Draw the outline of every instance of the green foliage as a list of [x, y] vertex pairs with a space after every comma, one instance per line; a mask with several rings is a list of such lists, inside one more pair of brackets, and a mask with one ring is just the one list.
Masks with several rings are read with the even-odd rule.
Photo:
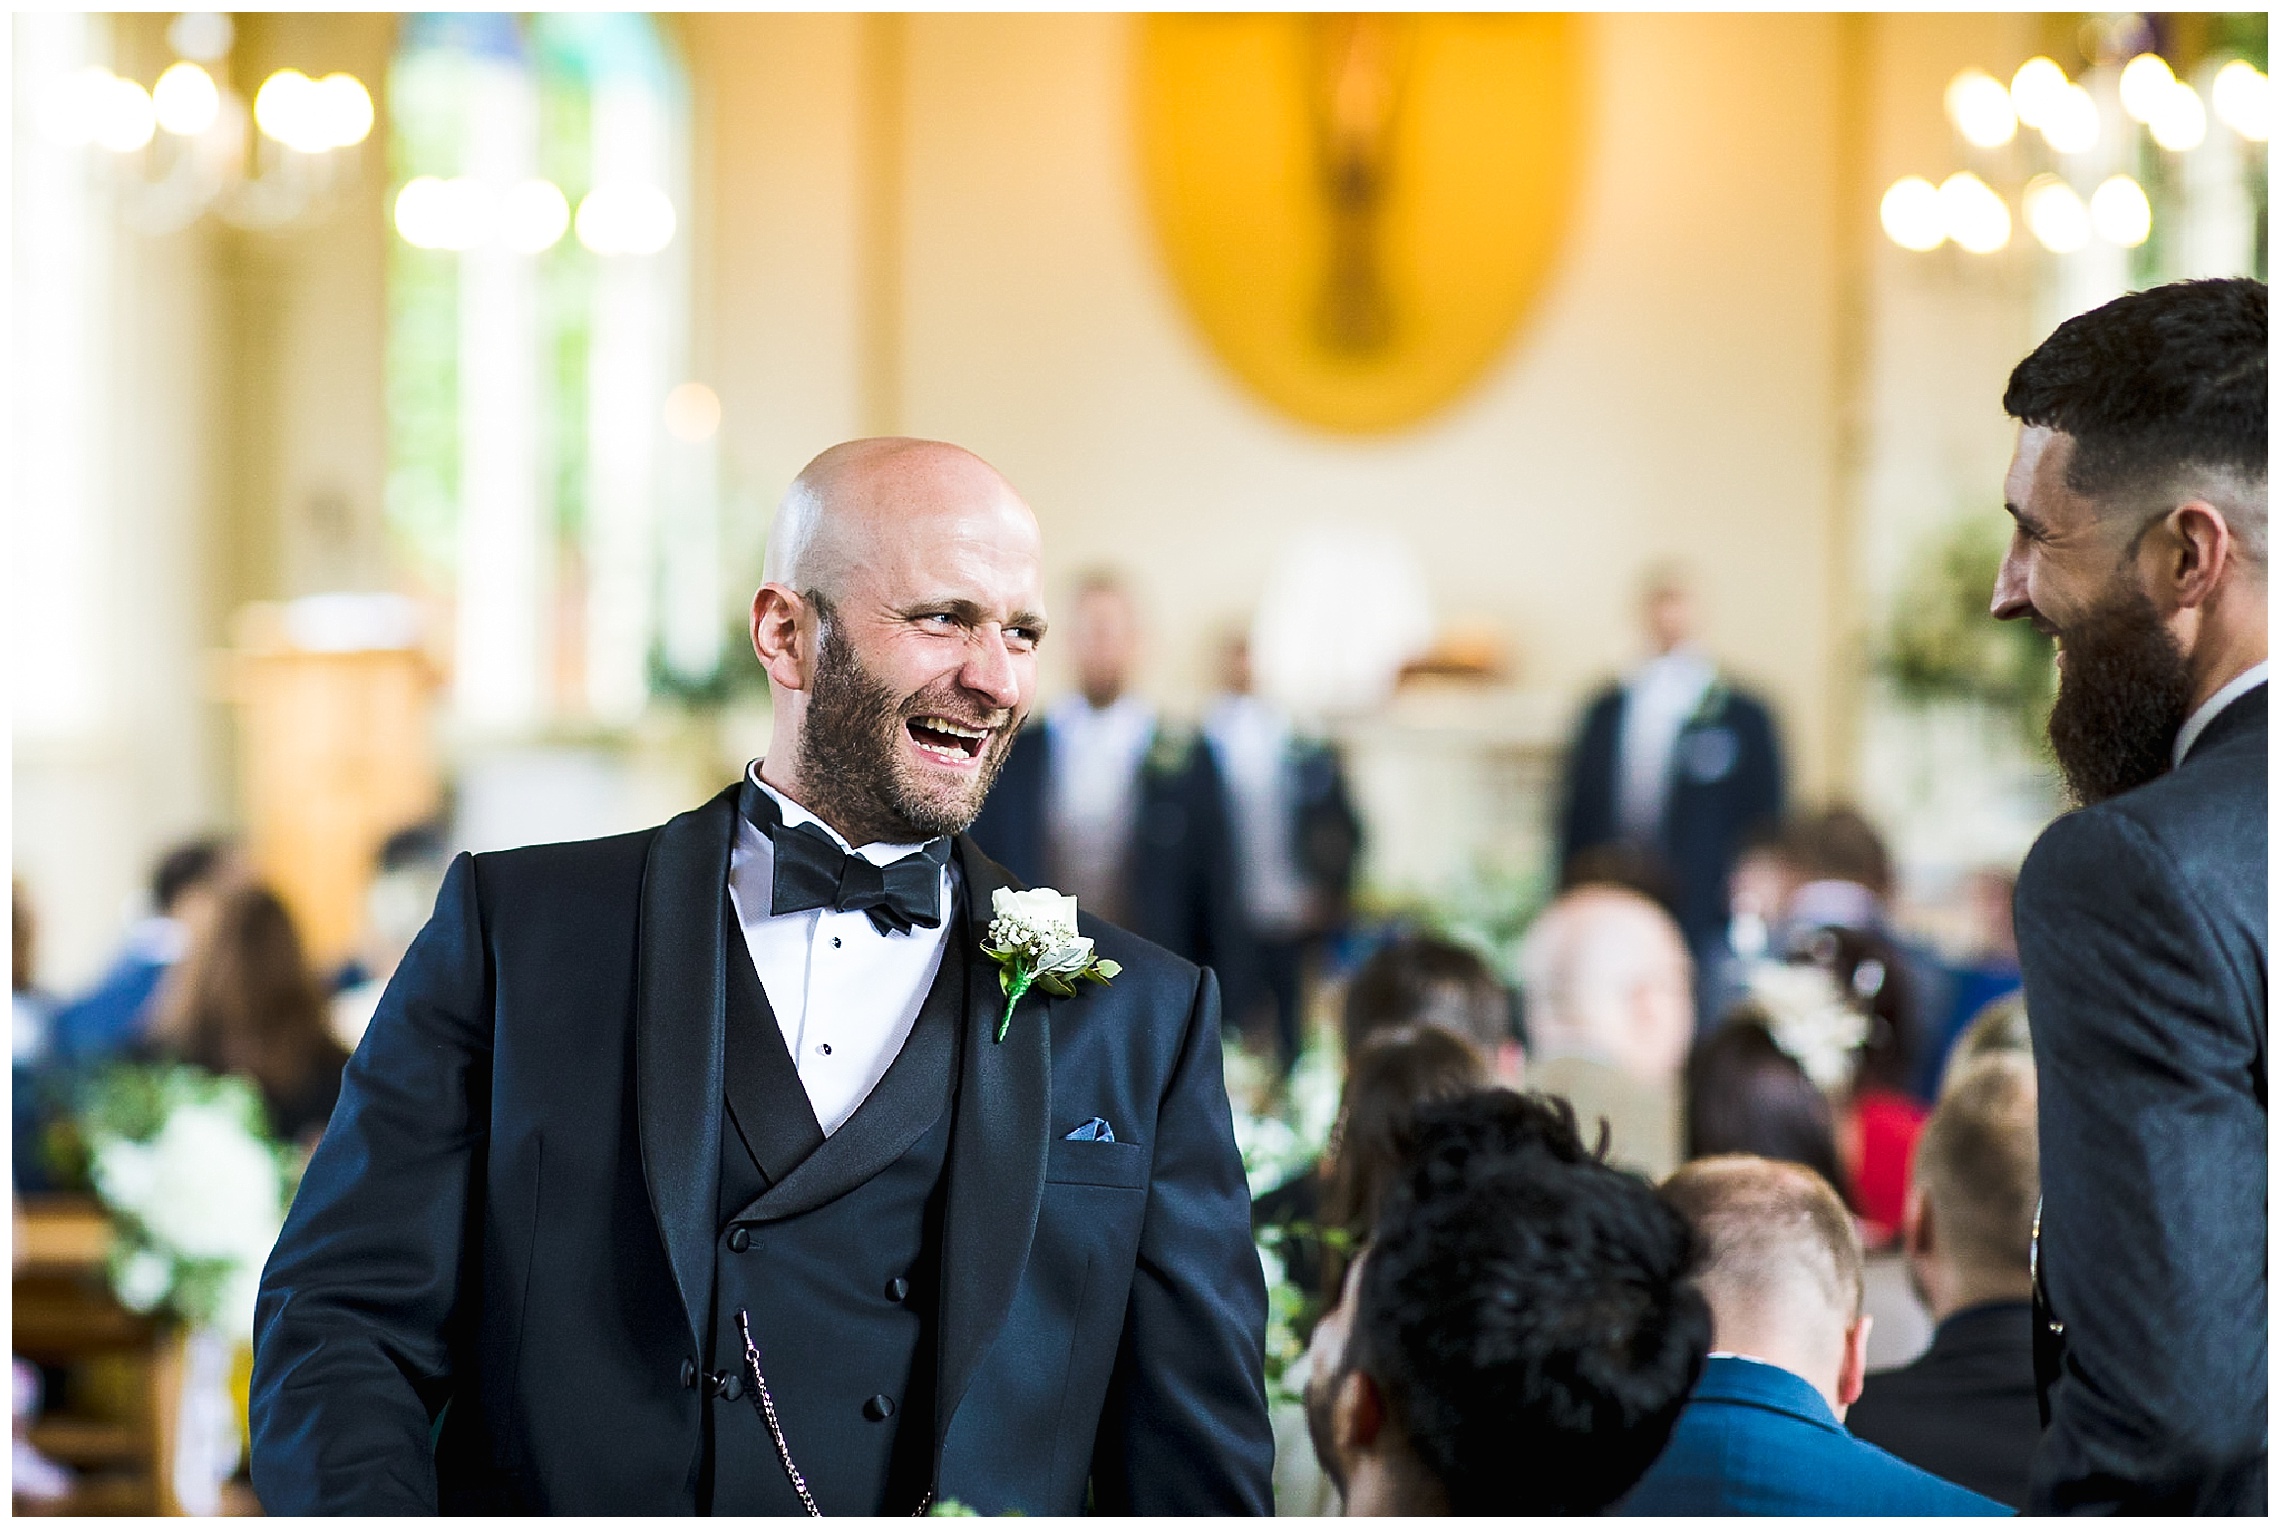
[[2055, 675], [2051, 642], [2025, 621], [1997, 622], [1987, 614], [1993, 586], [2007, 543], [2007, 522], [1993, 514], [1961, 518], [1917, 551], [1896, 602], [1878, 665], [1904, 699], [1920, 703], [1941, 700], [1975, 701], [2011, 715], [2027, 738], [2038, 735], [2048, 715]]

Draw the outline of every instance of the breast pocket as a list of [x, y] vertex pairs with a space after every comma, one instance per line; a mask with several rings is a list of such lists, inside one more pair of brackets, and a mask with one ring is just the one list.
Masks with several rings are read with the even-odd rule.
[[1061, 1139], [1051, 1143], [1046, 1176], [1048, 1183], [1070, 1183], [1139, 1190], [1146, 1188], [1148, 1163], [1144, 1149], [1139, 1144]]

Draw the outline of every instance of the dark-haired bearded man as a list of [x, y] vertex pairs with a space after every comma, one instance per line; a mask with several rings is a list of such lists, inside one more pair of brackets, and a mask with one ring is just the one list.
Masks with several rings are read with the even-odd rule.
[[2046, 1364], [2048, 1421], [2031, 1479], [2034, 1511], [2265, 1513], [2267, 1497], [2267, 439], [2267, 291], [2259, 281], [2184, 282], [2127, 296], [2063, 324], [2013, 372], [2003, 405], [2023, 426], [2005, 487], [2015, 534], [1993, 591], [1997, 619], [2026, 619], [2057, 641], [2061, 678], [2049, 736], [2080, 809], [2059, 819], [2036, 842], [2017, 883], [2016, 925], [2037, 1064], [2043, 1201], [2039, 1239]]
[[1004, 479], [973, 455], [940, 443], [876, 439], [833, 448], [802, 471], [776, 518], [751, 633], [776, 703], [770, 751], [740, 783], [656, 830], [460, 859], [376, 1012], [262, 1282], [252, 1400], [254, 1484], [271, 1513], [909, 1514], [952, 1499], [983, 1514], [1267, 1512], [1272, 1447], [1261, 1371], [1265, 1295], [1220, 1066], [1220, 998], [1210, 974], [1087, 915], [1078, 926], [1114, 979], [1007, 1005], [984, 945], [1007, 875], [964, 836], [1032, 703], [1044, 620], [1037, 522]]

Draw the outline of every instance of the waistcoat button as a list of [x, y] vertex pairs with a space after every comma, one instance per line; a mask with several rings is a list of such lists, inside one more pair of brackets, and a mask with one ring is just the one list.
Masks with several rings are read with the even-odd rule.
[[882, 1421], [892, 1416], [895, 1410], [895, 1404], [891, 1398], [881, 1394], [870, 1398], [863, 1406], [863, 1416], [872, 1421]]
[[732, 1229], [727, 1238], [727, 1245], [732, 1252], [741, 1253], [747, 1250], [750, 1245], [750, 1233], [744, 1226], [737, 1226]]
[[740, 1400], [744, 1393], [744, 1388], [740, 1374], [734, 1372], [714, 1377], [714, 1385], [715, 1395], [731, 1401]]
[[898, 1303], [905, 1301], [910, 1294], [910, 1285], [908, 1280], [900, 1276], [889, 1279], [885, 1288], [885, 1295], [888, 1300]]

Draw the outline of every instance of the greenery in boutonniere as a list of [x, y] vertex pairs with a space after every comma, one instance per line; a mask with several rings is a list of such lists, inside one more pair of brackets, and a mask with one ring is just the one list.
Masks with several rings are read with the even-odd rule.
[[993, 894], [991, 919], [982, 952], [1000, 967], [1000, 985], [1007, 1001], [995, 1031], [994, 1041], [1003, 1042], [1017, 1004], [1034, 986], [1055, 997], [1074, 997], [1081, 981], [1105, 984], [1120, 973], [1120, 963], [1095, 957], [1093, 940], [1077, 933], [1077, 900], [1046, 887], [1019, 892], [1000, 887]]

